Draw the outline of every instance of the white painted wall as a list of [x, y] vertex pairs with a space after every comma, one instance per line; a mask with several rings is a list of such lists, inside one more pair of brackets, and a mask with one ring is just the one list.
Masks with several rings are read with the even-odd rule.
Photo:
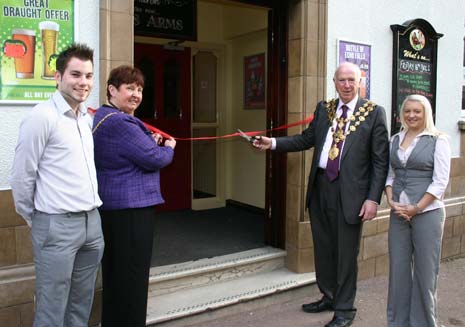
[[[98, 86], [99, 77], [99, 1], [91, 0], [76, 0], [75, 17], [76, 17], [75, 26], [75, 41], [85, 43], [89, 46], [94, 49], [94, 88], [89, 98], [86, 103], [90, 106], [94, 107], [98, 107], [99, 103], [99, 84]], [[30, 111], [33, 105], [24, 105], [0, 104], [0, 120], [1, 124], [0, 133], [0, 190], [10, 189], [8, 179], [14, 154], [14, 150], [18, 134], [20, 123], [26, 113]]]
[[327, 69], [328, 73], [327, 88], [327, 97], [334, 97], [336, 93], [332, 79], [332, 75], [336, 67], [337, 39], [344, 39], [372, 45], [371, 62], [371, 99], [386, 108], [389, 127], [390, 125], [392, 86], [392, 58], [393, 36], [389, 25], [396, 24], [402, 24], [406, 21], [419, 18], [427, 20], [437, 32], [445, 35], [439, 39], [438, 46], [436, 121], [437, 127], [448, 134], [450, 138], [453, 156], [459, 157], [460, 135], [457, 124], [461, 114], [461, 106], [463, 75], [463, 37], [465, 14], [465, 0], [440, 1], [436, 0], [380, 0], [374, 1], [358, 0], [346, 1], [334, 0], [328, 2], [328, 52]]

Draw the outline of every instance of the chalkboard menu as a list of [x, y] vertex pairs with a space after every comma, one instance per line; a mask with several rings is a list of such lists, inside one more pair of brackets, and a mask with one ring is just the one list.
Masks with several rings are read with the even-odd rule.
[[197, 40], [197, 0], [134, 0], [134, 31], [136, 35], [141, 35], [180, 40]]
[[437, 49], [438, 39], [444, 35], [436, 33], [433, 27], [426, 21], [422, 19], [415, 19], [404, 23], [403, 25], [391, 25], [394, 39], [393, 54], [393, 83], [391, 131], [391, 135], [399, 131], [401, 125], [400, 120], [400, 109], [405, 97], [411, 94], [417, 94], [425, 96], [431, 103], [434, 116], [435, 112], [436, 84], [437, 62]]

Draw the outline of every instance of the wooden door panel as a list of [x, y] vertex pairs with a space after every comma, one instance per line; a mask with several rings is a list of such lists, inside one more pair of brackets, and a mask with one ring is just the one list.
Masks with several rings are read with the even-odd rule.
[[[146, 82], [143, 94], [143, 101], [135, 114], [141, 119], [173, 136], [186, 138], [191, 136], [190, 79], [190, 48], [179, 50], [168, 50], [159, 45], [141, 44], [136, 43], [134, 51], [135, 66], [141, 69], [145, 76]], [[190, 142], [184, 141], [179, 141], [176, 146], [173, 162], [161, 170], [161, 190], [166, 203], [157, 207], [161, 211], [171, 211], [191, 208], [191, 151]]]

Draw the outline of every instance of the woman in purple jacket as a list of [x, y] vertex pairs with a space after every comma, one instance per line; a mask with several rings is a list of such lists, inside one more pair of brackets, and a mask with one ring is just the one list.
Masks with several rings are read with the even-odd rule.
[[99, 194], [103, 202], [100, 211], [105, 243], [105, 248], [102, 263], [103, 289], [102, 327], [146, 327], [146, 319], [148, 285], [154, 226], [154, 206], [164, 202], [160, 190], [160, 169], [171, 163], [176, 143], [174, 139], [164, 139], [164, 146], [160, 146], [162, 139], [160, 135], [149, 132], [141, 121], [134, 116], [134, 112], [141, 103], [144, 79], [140, 70], [131, 66], [122, 65], [112, 70], [107, 83], [107, 93], [108, 103], [99, 108], [95, 115], [93, 125], [95, 160], [97, 171]]

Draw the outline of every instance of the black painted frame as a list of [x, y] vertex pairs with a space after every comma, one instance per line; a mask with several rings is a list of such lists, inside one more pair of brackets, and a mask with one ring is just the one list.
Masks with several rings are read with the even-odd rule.
[[397, 119], [400, 114], [398, 111], [401, 104], [399, 100], [399, 48], [400, 38], [408, 36], [409, 32], [416, 28], [420, 29], [425, 34], [426, 42], [430, 42], [432, 47], [431, 56], [431, 63], [432, 67], [430, 85], [431, 86], [432, 98], [431, 104], [433, 112], [433, 117], [435, 117], [436, 107], [436, 95], [437, 73], [437, 60], [438, 40], [444, 35], [440, 33], [437, 33], [431, 24], [427, 21], [423, 19], [415, 19], [404, 22], [402, 25], [395, 24], [390, 26], [393, 33], [392, 83], [392, 95], [391, 126], [391, 136], [398, 132], [400, 127]]

